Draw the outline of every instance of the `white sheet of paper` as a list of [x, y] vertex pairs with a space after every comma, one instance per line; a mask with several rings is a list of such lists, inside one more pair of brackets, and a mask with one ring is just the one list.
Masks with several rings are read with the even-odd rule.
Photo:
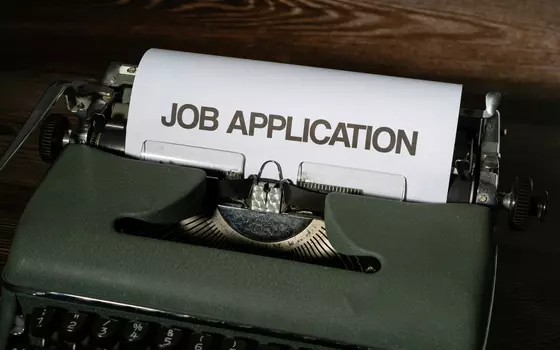
[[[139, 157], [144, 142], [150, 140], [238, 152], [246, 155], [245, 176], [256, 173], [265, 161], [272, 159], [280, 163], [285, 177], [296, 181], [299, 164], [304, 161], [403, 175], [407, 181], [406, 201], [446, 202], [462, 89], [460, 85], [257, 61], [152, 49], [144, 55], [139, 65], [132, 92], [127, 125], [125, 153]], [[202, 106], [214, 108], [219, 113], [215, 123], [207, 119], [200, 130], [201, 110]], [[199, 115], [199, 123], [195, 125], [193, 107], [184, 108], [180, 119], [177, 112], [185, 104], [193, 105]], [[163, 121], [172, 124], [172, 106], [176, 102], [176, 117], [172, 126], [164, 126]], [[276, 179], [275, 167], [270, 167], [271, 174], [263, 174]], [[251, 113], [262, 113], [253, 115], [253, 131], [251, 136]], [[213, 112], [206, 109], [206, 115], [212, 116]], [[412, 144], [416, 132], [416, 145]]]

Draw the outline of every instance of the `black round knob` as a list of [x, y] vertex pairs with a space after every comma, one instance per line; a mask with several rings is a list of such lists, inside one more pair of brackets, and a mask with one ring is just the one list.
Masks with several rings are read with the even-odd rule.
[[523, 230], [525, 227], [529, 218], [531, 209], [531, 194], [533, 190], [533, 183], [530, 177], [522, 178], [517, 177], [514, 182], [511, 191], [511, 201], [509, 221], [510, 227], [517, 230]]
[[68, 133], [70, 126], [68, 118], [59, 114], [51, 114], [45, 118], [40, 130], [39, 145], [39, 151], [41, 159], [47, 163], [51, 163], [55, 160], [62, 150], [64, 146], [64, 136]]

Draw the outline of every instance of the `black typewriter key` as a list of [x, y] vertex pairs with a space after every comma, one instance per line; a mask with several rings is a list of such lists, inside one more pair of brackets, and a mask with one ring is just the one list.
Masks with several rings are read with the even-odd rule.
[[29, 319], [30, 335], [35, 337], [42, 338], [50, 337], [56, 329], [56, 322], [57, 310], [53, 308], [34, 308], [31, 315]]
[[188, 350], [206, 350], [213, 349], [214, 343], [214, 338], [212, 335], [206, 334], [198, 334], [194, 333], [196, 334], [191, 334], [191, 335], [188, 340], [186, 348]]
[[112, 319], [103, 317], [99, 317], [94, 323], [92, 328], [90, 340], [90, 344], [93, 348], [98, 349], [110, 349], [118, 342], [118, 338], [121, 327], [121, 323], [117, 320]]
[[71, 343], [78, 343], [82, 341], [88, 334], [89, 328], [89, 321], [90, 317], [88, 314], [76, 312], [69, 312], [64, 314], [60, 327], [59, 335], [62, 341], [65, 341]]
[[145, 322], [131, 321], [125, 326], [122, 339], [121, 346], [127, 349], [145, 349], [148, 345], [148, 336], [150, 329], [150, 325]]
[[222, 344], [220, 350], [246, 350], [253, 349], [252, 343], [251, 345], [248, 341], [241, 339], [235, 339], [225, 338], [222, 342]]
[[58, 315], [58, 310], [46, 307], [48, 308], [34, 308], [29, 318], [29, 341], [32, 346], [42, 348], [46, 347], [50, 344], [51, 338], [57, 327]]
[[158, 332], [156, 337], [156, 341], [155, 345], [157, 349], [173, 349], [177, 348], [180, 344], [184, 336], [184, 332], [180, 329], [176, 328], [163, 327], [158, 330]]

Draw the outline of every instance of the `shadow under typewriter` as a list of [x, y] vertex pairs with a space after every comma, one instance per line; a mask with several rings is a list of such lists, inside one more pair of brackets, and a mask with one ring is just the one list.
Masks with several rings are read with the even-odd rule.
[[363, 256], [347, 255], [337, 252], [329, 240], [323, 220], [303, 214], [280, 214], [254, 211], [239, 207], [209, 203], [206, 209], [199, 214], [190, 217], [176, 224], [164, 225], [152, 224], [138, 219], [122, 218], [115, 221], [115, 229], [122, 233], [164, 240], [205, 246], [279, 258], [367, 273], [373, 273], [380, 270], [381, 264], [377, 258], [372, 256]]

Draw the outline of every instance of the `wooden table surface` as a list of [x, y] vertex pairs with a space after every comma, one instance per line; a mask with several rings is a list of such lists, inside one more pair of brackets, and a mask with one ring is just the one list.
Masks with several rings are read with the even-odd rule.
[[[554, 0], [524, 1], [426, 0], [372, 1], [342, 0], [238, 0], [229, 1], [100, 0], [96, 1], [53, 1], [7, 2], [0, 7], [0, 152], [8, 145], [49, 83], [56, 79], [79, 77], [100, 77], [110, 61], [137, 63], [146, 49], [153, 47], [391, 75], [464, 83], [464, 101], [475, 107], [483, 107], [483, 93], [496, 89], [504, 94], [502, 117], [509, 134], [503, 141], [502, 183], [506, 189], [514, 175], [531, 175], [538, 189], [548, 189], [551, 197], [548, 221], [521, 233], [510, 232], [501, 222], [495, 236], [500, 245], [499, 271], [494, 315], [489, 342], [489, 349], [560, 349], [560, 275], [556, 269], [560, 264], [560, 214], [557, 210], [560, 196], [560, 103], [556, 97], [560, 91], [560, 3]], [[6, 260], [15, 226], [28, 200], [47, 169], [37, 155], [37, 135], [33, 135], [0, 176], [0, 263]]]

